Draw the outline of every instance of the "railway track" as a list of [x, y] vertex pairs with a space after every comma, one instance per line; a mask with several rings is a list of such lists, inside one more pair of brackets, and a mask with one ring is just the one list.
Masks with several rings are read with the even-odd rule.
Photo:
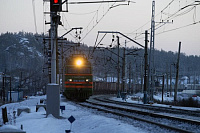
[[119, 101], [112, 100], [107, 97], [95, 97], [94, 99], [98, 101], [106, 102], [107, 103], [111, 103], [115, 104], [128, 106], [130, 107], [134, 107], [139, 109], [143, 109], [147, 110], [147, 109], [152, 112], [155, 113], [169, 114], [173, 116], [186, 117], [189, 119], [193, 119], [199, 121], [200, 121], [200, 109], [196, 110], [189, 110], [177, 108], [169, 107], [156, 106], [152, 106], [148, 104], [148, 105], [133, 103], [131, 103]]
[[[99, 110], [104, 112], [113, 114], [119, 116], [125, 117], [127, 118], [136, 120], [141, 121], [159, 126], [159, 127], [178, 132], [184, 132], [188, 133], [195, 132], [200, 132], [200, 121], [196, 119], [193, 119], [196, 112], [194, 111], [192, 114], [193, 118], [178, 117], [173, 114], [177, 114], [180, 110], [180, 109], [172, 111], [173, 109], [167, 110], [164, 114], [159, 112], [159, 111], [163, 111], [163, 106], [161, 109], [153, 107], [147, 108], [144, 106], [140, 106], [136, 104], [138, 106], [134, 106], [134, 104], [127, 103], [110, 100], [108, 98], [104, 97], [96, 97], [88, 100], [87, 102], [83, 103], [78, 103], [82, 106]], [[185, 116], [186, 114], [187, 110], [184, 114]], [[187, 115], [190, 116], [192, 115]]]

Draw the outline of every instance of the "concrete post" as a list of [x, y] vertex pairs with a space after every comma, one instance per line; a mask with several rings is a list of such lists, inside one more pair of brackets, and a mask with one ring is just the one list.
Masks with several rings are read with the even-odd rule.
[[47, 99], [46, 112], [46, 116], [49, 116], [47, 115], [52, 114], [54, 117], [59, 118], [60, 116], [60, 94], [59, 85], [57, 84], [48, 84], [47, 87]]
[[148, 103], [147, 102], [147, 91], [148, 77], [148, 50], [147, 52], [148, 48], [148, 32], [146, 29], [145, 34], [145, 51], [144, 56], [145, 60], [144, 73], [144, 104]]

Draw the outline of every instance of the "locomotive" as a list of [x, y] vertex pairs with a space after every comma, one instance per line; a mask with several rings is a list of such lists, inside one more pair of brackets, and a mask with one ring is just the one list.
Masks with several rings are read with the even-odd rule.
[[92, 68], [91, 64], [85, 56], [81, 54], [73, 54], [68, 58], [66, 60], [65, 75], [65, 79], [64, 94], [67, 99], [73, 100], [84, 101], [90, 97], [92, 95], [93, 91], [93, 81]]

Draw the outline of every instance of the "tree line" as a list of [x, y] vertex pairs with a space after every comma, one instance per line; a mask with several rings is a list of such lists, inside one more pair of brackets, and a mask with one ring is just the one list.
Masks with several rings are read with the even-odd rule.
[[[15, 88], [20, 86], [29, 86], [35, 89], [40, 88], [48, 83], [48, 71], [46, 70], [48, 62], [48, 57], [46, 54], [47, 49], [43, 39], [44, 35], [24, 32], [12, 33], [8, 32], [0, 35], [0, 51], [1, 49], [0, 58], [0, 71], [12, 76], [13, 83], [16, 83]], [[70, 41], [66, 41], [64, 47], [58, 44], [58, 57], [59, 69], [61, 70], [64, 65], [61, 65], [62, 59], [63, 56], [63, 64], [65, 64], [65, 58], [68, 58], [70, 54], [77, 52], [78, 53], [84, 53], [91, 62], [93, 66], [93, 75], [102, 79], [106, 81], [108, 77], [113, 77], [113, 81], [115, 81], [118, 72], [120, 72], [120, 79], [122, 75], [123, 60], [126, 59], [125, 65], [126, 77], [127, 78], [139, 83], [142, 77], [144, 69], [144, 50], [133, 47], [129, 47], [125, 48], [125, 54], [124, 53], [124, 47], [119, 47], [119, 62], [120, 70], [117, 69], [118, 65], [118, 55], [117, 46], [104, 48], [100, 48], [91, 46], [87, 46], [86, 44], [77, 44]], [[180, 68], [179, 72], [180, 76], [187, 76], [192, 83], [194, 82], [199, 83], [200, 75], [200, 57], [196, 55], [186, 55], [185, 53], [181, 53], [180, 60]], [[173, 73], [175, 77], [176, 68], [175, 67], [178, 56], [176, 52], [160, 50], [155, 50], [155, 69], [157, 74], [165, 74], [170, 72], [170, 66]], [[61, 51], [62, 47], [64, 52], [62, 53]], [[20, 80], [23, 82], [17, 84]], [[126, 57], [124, 59], [124, 54]]]

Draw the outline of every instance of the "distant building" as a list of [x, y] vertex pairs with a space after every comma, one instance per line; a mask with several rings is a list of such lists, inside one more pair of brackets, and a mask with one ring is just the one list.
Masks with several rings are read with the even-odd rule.
[[180, 82], [182, 83], [179, 83], [185, 85], [189, 83], [189, 78], [187, 76], [183, 76], [183, 78], [182, 76], [180, 80], [182, 80]]

